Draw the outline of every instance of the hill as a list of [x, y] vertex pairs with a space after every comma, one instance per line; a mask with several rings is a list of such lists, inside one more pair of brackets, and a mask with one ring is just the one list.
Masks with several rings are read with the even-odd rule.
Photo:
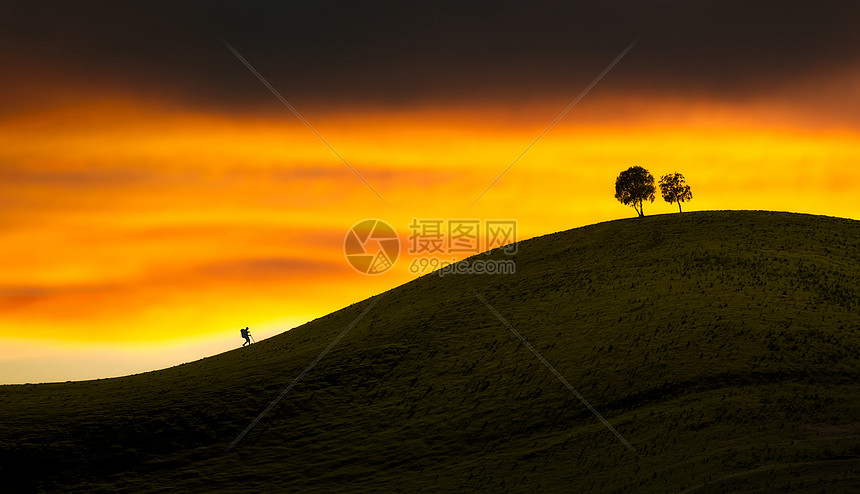
[[[697, 212], [612, 221], [522, 241], [513, 275], [428, 275], [252, 346], [169, 369], [121, 378], [81, 382], [0, 386], [0, 469], [6, 484], [17, 490], [141, 492], [202, 491], [442, 491], [487, 490], [495, 492], [569, 491], [851, 491], [860, 480], [860, 221], [773, 212]], [[222, 454], [226, 446], [370, 304], [375, 304], [230, 453]], [[630, 452], [474, 294], [470, 286], [524, 337], [635, 449]], [[506, 258], [498, 251], [479, 258]]]

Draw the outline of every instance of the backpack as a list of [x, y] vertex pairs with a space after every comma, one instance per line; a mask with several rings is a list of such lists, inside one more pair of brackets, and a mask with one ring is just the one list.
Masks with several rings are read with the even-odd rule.
[[240, 333], [242, 337], [247, 337], [248, 335], [248, 331], [244, 328], [240, 330]]

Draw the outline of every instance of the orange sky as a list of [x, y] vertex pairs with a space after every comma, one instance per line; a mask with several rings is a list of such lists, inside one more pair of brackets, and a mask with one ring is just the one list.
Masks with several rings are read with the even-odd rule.
[[[341, 245], [348, 228], [364, 218], [381, 218], [392, 224], [405, 239], [411, 218], [517, 219], [520, 239], [636, 214], [613, 198], [615, 176], [630, 165], [643, 165], [656, 176], [680, 170], [686, 177], [695, 197], [684, 210], [733, 209], [782, 210], [860, 218], [860, 142], [856, 127], [832, 124], [813, 111], [768, 103], [735, 105], [700, 99], [590, 98], [554, 128], [471, 209], [467, 206], [513, 161], [567, 103], [547, 100], [517, 106], [408, 107], [398, 110], [351, 109], [304, 113], [321, 135], [393, 206], [388, 208], [286, 109], [281, 117], [206, 113], [163, 100], [144, 101], [130, 96], [98, 99], [0, 117], [0, 367], [0, 383], [106, 377], [172, 365], [239, 346], [238, 327], [250, 326], [257, 338], [267, 337], [412, 279], [405, 257], [390, 272], [373, 278], [356, 273], [346, 264]], [[659, 201], [645, 206], [645, 214], [674, 213], [678, 207]]]

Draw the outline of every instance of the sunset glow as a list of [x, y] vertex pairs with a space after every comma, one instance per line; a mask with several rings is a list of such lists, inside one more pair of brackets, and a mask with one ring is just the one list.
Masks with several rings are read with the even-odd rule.
[[[529, 146], [603, 67], [634, 37], [625, 32], [578, 53], [577, 64], [561, 48], [541, 59], [544, 29], [536, 29], [528, 42], [541, 49], [510, 54], [472, 33], [469, 23], [444, 25], [459, 42], [428, 44], [392, 29], [414, 44], [415, 53], [401, 59], [395, 42], [379, 44], [373, 32], [358, 40], [355, 54], [334, 42], [301, 53], [288, 30], [275, 30], [287, 40], [267, 52], [241, 29], [236, 43], [343, 159], [388, 203], [389, 207], [216, 40], [233, 33], [225, 27], [214, 37], [193, 37], [179, 20], [166, 62], [158, 40], [139, 45], [135, 32], [123, 37], [124, 24], [100, 23], [91, 41], [85, 29], [71, 37], [84, 48], [65, 50], [67, 32], [49, 29], [64, 16], [24, 12], [19, 33], [0, 36], [0, 56], [17, 71], [0, 85], [4, 92], [0, 118], [0, 383], [104, 377], [177, 364], [239, 346], [238, 327], [250, 326], [257, 339], [268, 337], [413, 279], [404, 245], [398, 265], [382, 276], [368, 277], [354, 271], [344, 259], [343, 239], [350, 226], [366, 218], [380, 218], [395, 226], [405, 245], [412, 218], [516, 219], [521, 239], [636, 214], [613, 198], [614, 177], [629, 166], [642, 165], [654, 175], [683, 172], [694, 196], [684, 210], [763, 209], [860, 218], [860, 124], [855, 117], [860, 98], [856, 68], [847, 63], [816, 66], [780, 80], [794, 59], [734, 82], [717, 71], [704, 75], [666, 55], [668, 41], [654, 31], [529, 150]], [[507, 16], [497, 25], [481, 11], [475, 17], [504, 45]], [[645, 215], [675, 213], [678, 208], [659, 199], [645, 206]], [[742, 74], [751, 69], [736, 49], [722, 61]], [[42, 25], [50, 41], [26, 41], [26, 25]], [[116, 55], [100, 36], [121, 43]], [[761, 41], [754, 45], [764, 51], [774, 48]], [[695, 52], [686, 63], [699, 63]], [[516, 160], [516, 164], [481, 195]]]
[[[393, 207], [388, 210], [323, 144], [287, 113], [283, 119], [235, 119], [116, 102], [2, 121], [3, 198], [2, 314], [0, 329], [5, 366], [40, 349], [88, 344], [143, 349], [161, 345], [212, 345], [241, 325], [253, 325], [262, 338], [412, 279], [405, 260], [383, 277], [369, 278], [353, 272], [342, 258], [342, 239], [351, 224], [366, 217], [382, 217], [404, 233], [411, 218], [516, 218], [523, 238], [632, 214], [612, 198], [611, 187], [619, 169], [638, 163], [658, 174], [682, 170], [694, 188], [694, 199], [686, 209], [773, 209], [860, 217], [860, 201], [854, 193], [860, 184], [860, 140], [846, 129], [807, 130], [762, 125], [738, 108], [716, 122], [705, 104], [682, 125], [673, 120], [589, 125], [580, 118], [558, 125], [469, 211], [466, 206], [542, 131], [541, 107], [519, 118], [494, 108], [451, 109], [449, 122], [443, 110], [370, 115], [328, 114], [313, 123], [339, 151]], [[659, 202], [646, 205], [647, 214], [672, 213], [675, 206]], [[3, 374], [13, 381], [26, 378]]]

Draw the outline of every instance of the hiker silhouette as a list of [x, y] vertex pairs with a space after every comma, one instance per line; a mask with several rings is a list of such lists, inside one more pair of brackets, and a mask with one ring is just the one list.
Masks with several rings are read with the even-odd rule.
[[242, 346], [250, 345], [252, 343], [250, 337], [250, 332], [248, 327], [241, 329], [240, 332], [241, 336], [246, 340], [243, 344]]

